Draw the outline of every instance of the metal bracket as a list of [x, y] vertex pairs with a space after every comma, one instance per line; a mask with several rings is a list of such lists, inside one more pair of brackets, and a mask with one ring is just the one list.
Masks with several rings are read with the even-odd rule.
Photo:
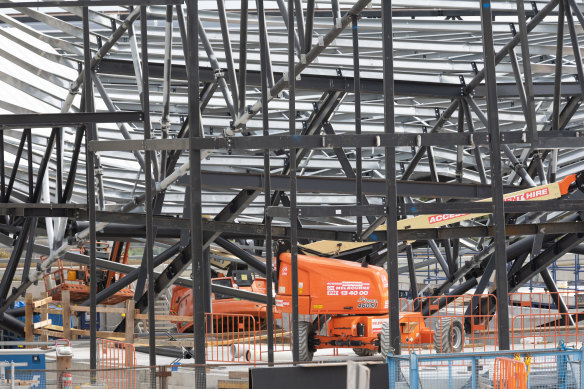
[[477, 75], [479, 71], [478, 72], [478, 68], [476, 62], [471, 62], [471, 66], [473, 71], [475, 75]]
[[515, 23], [509, 23], [510, 30], [512, 34], [512, 36], [516, 36], [517, 32], [515, 27], [514, 24]]
[[465, 92], [466, 83], [463, 75], [459, 75], [459, 80], [461, 85], [460, 92], [460, 96], [464, 96]]
[[341, 77], [343, 76], [341, 68], [336, 68], [336, 70], [337, 76]]
[[214, 76], [216, 80], [221, 79], [219, 78], [224, 78], [224, 72], [220, 69], [214, 71]]
[[440, 110], [439, 108], [435, 108], [435, 115], [436, 119], [439, 119], [441, 115], [440, 114]]

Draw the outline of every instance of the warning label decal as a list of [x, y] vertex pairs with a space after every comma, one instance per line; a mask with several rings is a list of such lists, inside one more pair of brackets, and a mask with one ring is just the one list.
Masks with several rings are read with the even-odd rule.
[[354, 281], [343, 281], [339, 282], [327, 282], [327, 296], [346, 296], [350, 295], [357, 296], [365, 296], [369, 295], [370, 289], [370, 283], [366, 282]]

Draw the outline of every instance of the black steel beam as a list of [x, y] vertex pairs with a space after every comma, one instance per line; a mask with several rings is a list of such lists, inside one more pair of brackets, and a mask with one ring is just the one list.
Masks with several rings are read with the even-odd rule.
[[512, 292], [516, 291], [519, 287], [536, 275], [540, 273], [559, 258], [567, 253], [584, 241], [584, 234], [579, 233], [577, 234], [568, 234], [563, 237], [544, 250], [544, 251], [526, 264], [514, 274], [510, 274], [508, 279], [509, 291]]
[[266, 274], [266, 264], [255, 257], [235, 244], [221, 237], [217, 237], [214, 242], [221, 247], [237, 257], [246, 263], [251, 267], [255, 269], [264, 275]]
[[[490, 144], [491, 135], [484, 132], [477, 132], [473, 134], [461, 133], [442, 133], [412, 134], [402, 133], [366, 134], [354, 135], [350, 134], [334, 135], [306, 135], [302, 136], [288, 135], [255, 136], [237, 137], [209, 137], [200, 139], [193, 147], [198, 150], [213, 150], [217, 149], [234, 150], [244, 150], [258, 148], [267, 148], [275, 150], [296, 148], [311, 149], [330, 149], [348, 147], [399, 147], [440, 146], [449, 147], [459, 145], [470, 146]], [[95, 151], [175, 150], [188, 150], [190, 147], [188, 139], [153, 139], [148, 141], [136, 140], [130, 140], [90, 142], [90, 150]], [[524, 143], [521, 132], [507, 132], [500, 135], [501, 144], [520, 144]], [[567, 135], [560, 138], [566, 140], [575, 140], [575, 145], [565, 147], [578, 147], [583, 142], [584, 134], [579, 131], [570, 131]], [[556, 137], [548, 139], [542, 139], [540, 144], [556, 141]]]
[[[493, 212], [493, 206], [492, 202], [458, 202], [456, 203], [436, 203], [414, 204], [400, 204], [395, 208], [403, 214], [414, 215], [457, 214], [469, 214], [473, 213], [482, 214], [488, 214]], [[345, 217], [375, 215], [382, 215], [386, 212], [383, 205], [354, 206], [350, 205], [332, 205], [328, 206], [305, 206], [299, 207], [300, 216], [305, 217]], [[504, 213], [552, 212], [561, 211], [570, 211], [577, 212], [582, 210], [582, 200], [543, 200], [541, 201], [528, 201], [506, 202]], [[288, 217], [289, 213], [289, 208], [280, 206], [281, 207], [268, 207], [268, 215], [275, 217]]]
[[[395, 95], [414, 96], [449, 97], [455, 98], [460, 97], [460, 84], [451, 84], [395, 80]], [[354, 92], [354, 78], [344, 76], [330, 76], [303, 74], [301, 79], [296, 82], [297, 90], [310, 91], [327, 91]], [[103, 59], [96, 71], [103, 74], [134, 76], [133, 65], [131, 61], [112, 59]], [[382, 79], [360, 78], [360, 84], [362, 94], [376, 94], [380, 96], [383, 92]], [[533, 88], [535, 97], [552, 97], [554, 93], [554, 82], [534, 82]], [[499, 97], [518, 97], [517, 85], [513, 83], [497, 83]], [[574, 96], [582, 94], [578, 83], [563, 81], [561, 92], [562, 96]], [[260, 72], [247, 69], [247, 86], [260, 88], [261, 80]], [[172, 74], [172, 80], [182, 81], [186, 80], [186, 70], [184, 65], [173, 65]], [[200, 67], [201, 82], [215, 82], [214, 71], [208, 67]], [[163, 79], [163, 64], [150, 63], [152, 77]], [[486, 86], [478, 85], [475, 89], [474, 98], [486, 97]], [[284, 75], [280, 72], [275, 72], [274, 76], [277, 80]], [[239, 71], [237, 77], [241, 78]]]
[[[88, 141], [97, 140], [97, 134], [95, 122], [86, 123], [86, 174], [87, 200], [89, 211], [89, 245], [90, 309], [90, 317], [94, 318], [97, 316], [95, 296], [97, 289], [96, 246], [96, 221], [95, 217], [96, 207], [95, 174], [95, 155], [87, 146]], [[90, 41], [89, 12], [88, 7], [83, 7], [82, 11], [83, 15], [83, 41], [84, 63], [83, 72], [84, 76], [83, 89], [83, 93], [85, 104], [85, 115], [93, 115], [95, 110], [93, 91], [93, 85], [91, 75], [91, 52]], [[92, 369], [90, 376], [90, 380], [92, 384], [96, 384], [97, 376], [95, 370], [97, 367], [97, 320], [90, 320], [90, 369]], [[37, 116], [37, 119], [46, 120], [44, 116]], [[82, 121], [76, 125], [84, 124]], [[70, 115], [65, 118], [72, 118]], [[31, 120], [31, 118], [26, 118], [26, 120]]]
[[[399, 241], [458, 239], [474, 237], [492, 237], [494, 233], [494, 226], [460, 226], [452, 227], [398, 230], [398, 237]], [[105, 227], [97, 233], [98, 239], [125, 240], [144, 237], [145, 231], [143, 227], [143, 215], [137, 214], [131, 218], [122, 218], [128, 214], [118, 213], [103, 213], [97, 212], [97, 220], [113, 223]], [[506, 236], [521, 236], [543, 234], [549, 234], [584, 233], [584, 222], [548, 222], [544, 223], [524, 224], [506, 224]], [[260, 238], [265, 235], [266, 229], [262, 224], [204, 221], [202, 226], [206, 232], [220, 232], [222, 237], [227, 239], [244, 238]], [[355, 235], [352, 230], [318, 228], [304, 227], [298, 229], [298, 238], [315, 240], [355, 241]], [[189, 223], [189, 219], [178, 219], [174, 217], [160, 216], [154, 216], [154, 223], [159, 226], [158, 238], [179, 238], [181, 229]], [[286, 239], [289, 235], [289, 226], [271, 226], [272, 235], [274, 239]], [[385, 241], [385, 231], [378, 231], [370, 234], [369, 241]], [[87, 228], [87, 223], [78, 221], [76, 230], [71, 230], [72, 234]], [[126, 224], [115, 224], [122, 219]]]
[[[188, 76], [188, 106], [190, 128], [188, 141], [189, 147], [190, 179], [190, 200], [191, 208], [190, 212], [191, 220], [190, 233], [191, 237], [190, 258], [193, 262], [192, 267], [192, 290], [193, 296], [204, 296], [193, 300], [193, 318], [194, 328], [200, 329], [205, 327], [203, 256], [204, 247], [202, 225], [202, 215], [201, 158], [202, 154], [199, 150], [195, 150], [194, 145], [201, 141], [203, 136], [199, 102], [199, 85], [200, 81], [199, 70], [199, 31], [198, 27], [199, 15], [199, 0], [187, 0], [187, 42], [182, 43], [188, 46], [186, 62], [190, 69]], [[205, 341], [205, 331], [194, 331], [194, 358], [199, 367], [195, 369], [195, 388], [199, 389], [206, 388], [206, 371], [204, 366], [206, 362]]]
[[[398, 196], [434, 198], [440, 197], [478, 199], [491, 197], [491, 187], [487, 184], [427, 182], [421, 181], [396, 181]], [[235, 188], [261, 190], [263, 189], [263, 174], [219, 172], [202, 172], [203, 187], [215, 189]], [[298, 180], [298, 192], [352, 194], [356, 184], [355, 180], [351, 178], [338, 177], [300, 176]], [[364, 195], [384, 195], [385, 180], [381, 179], [366, 179], [362, 181]], [[273, 190], [280, 191], [289, 191], [289, 180], [287, 176], [279, 175], [270, 175]], [[526, 188], [506, 185], [503, 190], [506, 194]], [[185, 186], [187, 179], [183, 177], [177, 183]]]
[[[509, 332], [509, 314], [507, 301], [508, 297], [508, 290], [506, 282], [506, 263], [505, 208], [503, 196], [502, 181], [501, 144], [499, 125], [496, 77], [496, 59], [494, 47], [492, 23], [492, 12], [490, 0], [481, 0], [480, 4], [483, 45], [485, 84], [487, 88], [487, 107], [488, 127], [491, 140], [489, 145], [491, 169], [491, 182], [493, 195], [491, 204], [492, 220], [495, 227], [494, 245], [495, 251], [495, 275], [501, 303], [497, 305], [498, 345], [500, 349], [506, 350], [510, 349]], [[524, 36], [528, 33], [523, 30]]]
[[61, 127], [66, 126], [77, 127], [84, 124], [91, 123], [106, 123], [137, 122], [143, 120], [143, 116], [142, 112], [134, 111], [119, 111], [117, 112], [103, 112], [91, 113], [87, 112], [69, 113], [54, 113], [32, 114], [14, 114], [0, 115], [0, 129], [19, 128], [28, 128]]

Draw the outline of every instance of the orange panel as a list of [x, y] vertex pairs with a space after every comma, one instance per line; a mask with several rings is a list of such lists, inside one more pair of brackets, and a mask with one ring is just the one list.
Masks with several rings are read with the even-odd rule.
[[[310, 299], [309, 307], [298, 312], [302, 314], [347, 314], [356, 315], [385, 314], [387, 310], [388, 297], [386, 272], [383, 268], [371, 265], [364, 267], [359, 263], [327, 258], [298, 255], [298, 289], [300, 298], [304, 297]], [[291, 255], [283, 252], [280, 256], [277, 298], [285, 302], [291, 299], [292, 286], [291, 279]]]

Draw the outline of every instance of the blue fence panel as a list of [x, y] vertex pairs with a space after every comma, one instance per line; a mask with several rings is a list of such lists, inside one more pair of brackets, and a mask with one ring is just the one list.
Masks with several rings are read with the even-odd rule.
[[408, 388], [413, 389], [422, 388], [426, 389], [439, 388], [463, 389], [493, 388], [494, 360], [498, 357], [514, 358], [518, 357], [524, 360], [528, 356], [532, 362], [526, 364], [529, 370], [527, 388], [534, 389], [584, 389], [584, 350], [566, 349], [562, 346], [559, 350], [522, 350], [470, 353], [446, 354], [412, 354], [408, 356], [388, 356], [389, 380], [389, 388], [394, 389]]

